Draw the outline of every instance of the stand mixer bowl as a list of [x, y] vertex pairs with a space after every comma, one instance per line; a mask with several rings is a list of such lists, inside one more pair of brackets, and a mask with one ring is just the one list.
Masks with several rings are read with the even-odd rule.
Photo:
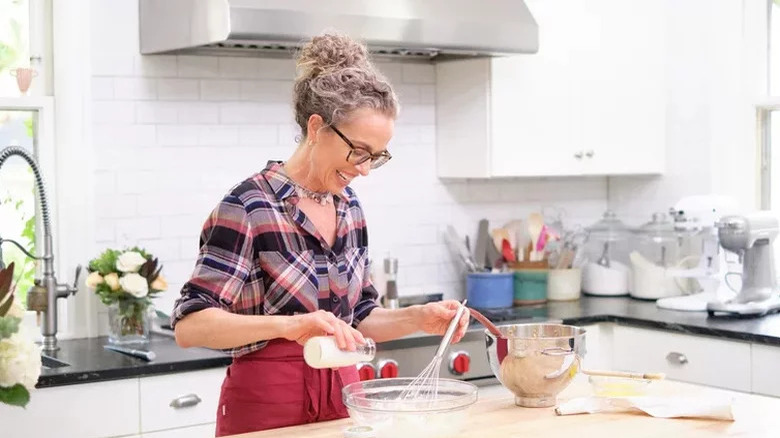
[[574, 326], [558, 324], [516, 324], [497, 326], [504, 337], [499, 338], [486, 331], [486, 344], [489, 363], [494, 374], [501, 383], [515, 395], [515, 404], [524, 407], [551, 407], [557, 404], [557, 395], [567, 387], [579, 370], [580, 361], [585, 353], [585, 329]]

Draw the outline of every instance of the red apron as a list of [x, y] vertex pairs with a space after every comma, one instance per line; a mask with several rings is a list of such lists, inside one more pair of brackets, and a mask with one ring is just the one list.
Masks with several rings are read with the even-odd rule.
[[295, 342], [276, 339], [269, 342], [263, 349], [234, 359], [223, 382], [217, 414], [216, 437], [239, 434], [313, 422], [344, 418], [349, 415], [342, 401], [341, 388], [360, 379], [354, 366], [336, 369], [314, 369], [305, 364], [303, 357], [303, 347]]

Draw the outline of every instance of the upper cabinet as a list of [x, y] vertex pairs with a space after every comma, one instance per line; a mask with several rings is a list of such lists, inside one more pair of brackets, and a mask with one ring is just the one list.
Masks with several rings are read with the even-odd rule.
[[638, 0], [527, 0], [528, 5], [540, 27], [540, 51], [536, 54], [497, 58], [481, 58], [437, 63], [437, 172], [439, 177], [470, 178], [540, 176], [658, 174], [664, 171], [666, 94], [664, 47], [665, 2], [642, 2]]

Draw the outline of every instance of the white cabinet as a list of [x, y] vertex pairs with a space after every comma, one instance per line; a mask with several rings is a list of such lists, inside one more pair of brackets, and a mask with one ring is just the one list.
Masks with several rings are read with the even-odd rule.
[[776, 346], [769, 346], [756, 344], [752, 344], [751, 353], [752, 392], [771, 396], [780, 397], [780, 379], [777, 378], [777, 369], [780, 362], [780, 347]]
[[751, 392], [751, 344], [743, 342], [730, 341], [702, 336], [696, 336], [622, 326], [613, 326], [613, 363], [616, 369], [621, 370], [643, 372], [664, 372], [671, 379], [748, 392]]
[[155, 431], [212, 423], [210, 431], [213, 437], [213, 424], [216, 420], [217, 408], [221, 385], [225, 375], [225, 368], [218, 368], [208, 370], [144, 377], [140, 379], [140, 416], [141, 432], [145, 433]]
[[586, 331], [586, 353], [583, 359], [583, 368], [593, 370], [608, 370], [612, 369], [612, 332], [613, 326], [610, 322], [590, 325], [582, 326]]
[[471, 178], [533, 176], [651, 174], [664, 172], [665, 143], [664, 2], [641, 2], [637, 0], [528, 0], [528, 5], [539, 25], [540, 47], [538, 54], [441, 62], [437, 64], [437, 172], [439, 177]]
[[65, 438], [89, 438], [123, 436], [139, 433], [139, 417], [138, 406], [139, 402], [138, 379], [128, 379], [115, 381], [81, 384], [47, 388], [36, 390], [31, 394], [31, 401], [25, 409], [0, 404], [1, 434], [4, 438], [52, 437]]

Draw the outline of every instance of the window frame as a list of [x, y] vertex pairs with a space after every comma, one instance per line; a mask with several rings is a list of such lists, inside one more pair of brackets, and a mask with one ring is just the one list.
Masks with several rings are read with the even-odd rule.
[[[780, 116], [780, 96], [771, 96], [771, 60], [772, 52], [771, 41], [773, 0], [766, 0], [765, 17], [766, 32], [760, 44], [766, 49], [762, 51], [765, 59], [761, 60], [764, 65], [761, 78], [764, 82], [761, 87], [762, 94], [755, 103], [756, 119], [756, 139], [759, 156], [759, 205], [762, 210], [772, 210], [772, 167], [771, 132], [771, 116], [774, 111], [776, 116]], [[780, 175], [774, 178], [780, 180]], [[775, 30], [780, 32], [780, 28]], [[779, 206], [774, 206], [776, 210]], [[775, 71], [776, 75], [780, 73]], [[776, 170], [780, 173], [780, 169]]]

